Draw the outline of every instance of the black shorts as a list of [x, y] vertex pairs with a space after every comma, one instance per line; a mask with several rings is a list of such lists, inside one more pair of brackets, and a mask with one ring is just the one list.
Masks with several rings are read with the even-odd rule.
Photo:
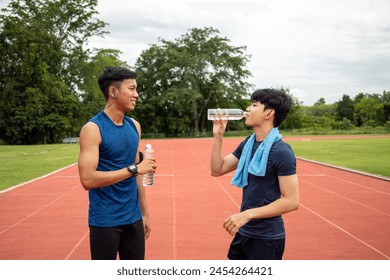
[[141, 220], [132, 224], [113, 227], [100, 227], [90, 226], [90, 240], [91, 260], [116, 260], [118, 252], [120, 260], [143, 260], [145, 256], [145, 244], [143, 222]]
[[239, 233], [236, 233], [235, 237], [231, 243], [228, 255], [229, 260], [281, 260], [284, 252], [285, 244], [285, 239], [262, 239], [250, 238], [243, 236]]

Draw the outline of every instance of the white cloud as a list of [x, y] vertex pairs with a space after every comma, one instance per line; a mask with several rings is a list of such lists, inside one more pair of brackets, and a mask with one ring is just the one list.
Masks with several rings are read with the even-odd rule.
[[390, 1], [386, 0], [247, 0], [163, 0], [124, 1], [120, 0], [100, 0], [98, 7], [100, 13], [99, 18], [110, 24], [106, 29], [111, 33], [103, 39], [97, 38], [90, 43], [97, 47], [119, 49], [123, 54], [121, 58], [133, 66], [140, 53], [153, 43], [158, 43], [158, 38], [173, 40], [195, 27], [213, 27], [219, 30], [221, 36], [226, 37], [236, 46], [247, 46], [247, 54], [253, 56], [248, 66], [253, 75], [250, 81], [256, 88], [267, 87], [289, 87], [291, 92], [301, 101], [310, 106], [323, 96], [328, 104], [340, 100], [343, 94], [353, 96], [360, 92], [380, 93], [384, 90], [390, 90]]

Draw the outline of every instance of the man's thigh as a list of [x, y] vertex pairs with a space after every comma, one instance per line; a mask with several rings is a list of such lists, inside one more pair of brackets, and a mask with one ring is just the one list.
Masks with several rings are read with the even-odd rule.
[[96, 227], [90, 226], [90, 240], [91, 260], [115, 260], [116, 258], [120, 242], [120, 230], [116, 227]]

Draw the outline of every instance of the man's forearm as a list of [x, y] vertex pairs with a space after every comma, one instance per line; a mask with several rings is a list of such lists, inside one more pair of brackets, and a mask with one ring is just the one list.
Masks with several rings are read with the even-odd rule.
[[210, 168], [211, 174], [212, 176], [216, 176], [221, 175], [220, 172], [222, 168], [223, 165], [222, 148], [223, 137], [219, 137], [215, 136], [214, 138], [211, 155]]

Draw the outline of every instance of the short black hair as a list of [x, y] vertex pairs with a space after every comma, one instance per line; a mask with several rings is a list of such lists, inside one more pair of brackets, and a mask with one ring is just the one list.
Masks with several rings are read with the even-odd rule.
[[135, 72], [123, 67], [109, 66], [104, 69], [102, 74], [101, 75], [98, 79], [98, 83], [102, 92], [103, 93], [106, 100], [108, 100], [108, 89], [111, 85], [115, 83], [120, 82], [126, 79], [135, 79], [137, 78], [137, 74]]
[[251, 101], [257, 101], [264, 105], [266, 109], [275, 109], [274, 127], [278, 127], [286, 118], [291, 108], [292, 104], [292, 98], [284, 91], [286, 90], [280, 89], [267, 88], [265, 89], [259, 89], [253, 92], [251, 96]]

